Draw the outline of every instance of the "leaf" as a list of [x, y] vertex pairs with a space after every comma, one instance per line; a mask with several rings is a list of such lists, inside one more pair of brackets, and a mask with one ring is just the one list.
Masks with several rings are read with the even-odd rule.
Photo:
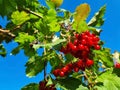
[[[76, 90], [79, 86], [80, 84], [81, 86], [81, 81], [75, 78], [69, 77], [64, 78], [66, 79], [60, 79], [59, 78], [58, 83], [62, 89], [63, 88], [65, 90]], [[79, 90], [79, 89], [78, 88], [78, 90]]]
[[[120, 78], [118, 77], [116, 76], [118, 75], [112, 74], [113, 69], [111, 69], [103, 73], [99, 76], [97, 77], [96, 81], [101, 82], [102, 82], [107, 89], [107, 90], [119, 90], [116, 88], [120, 88], [120, 83], [119, 85], [120, 81]], [[112, 88], [112, 87], [113, 87], [114, 88]], [[111, 88], [111, 89], [110, 89], [110, 88]]]
[[50, 31], [53, 32], [58, 32], [60, 29], [60, 25], [58, 24], [59, 23], [53, 20], [50, 24], [47, 25], [50, 27]]
[[103, 5], [97, 13], [95, 13], [95, 14], [92, 18], [88, 23], [88, 26], [97, 27], [99, 27], [103, 25], [104, 21], [104, 19], [103, 19], [106, 9], [106, 5], [104, 5], [104, 7]]
[[21, 46], [18, 46], [12, 50], [11, 54], [14, 55], [18, 54], [19, 52], [22, 48]]
[[85, 4], [82, 4], [76, 8], [76, 12], [74, 16], [75, 21], [79, 23], [81, 21], [86, 20], [87, 16], [88, 17], [90, 10], [90, 6], [88, 4], [84, 3]]
[[44, 69], [44, 62], [40, 56], [33, 56], [30, 58], [29, 59], [25, 66], [26, 66], [26, 76], [30, 77], [30, 78], [37, 75], [39, 73]]
[[55, 41], [55, 42], [44, 44], [33, 45], [33, 48], [36, 50], [40, 48], [41, 47], [52, 47], [56, 45], [66, 41], [65, 39], [59, 39]]
[[109, 90], [104, 86], [95, 86], [95, 88], [94, 86], [95, 90]]
[[63, 58], [61, 56], [54, 51], [50, 52], [51, 54], [49, 56], [49, 58], [47, 58], [49, 61], [52, 68], [52, 70], [56, 69], [56, 67], [59, 67], [60, 63], [64, 63], [60, 61], [63, 61], [59, 59], [61, 58], [59, 57]]
[[88, 27], [86, 22], [82, 20], [82, 21], [72, 23], [74, 24], [72, 25], [74, 30], [76, 30], [76, 32], [80, 33], [84, 32], [88, 30]]
[[11, 16], [12, 18], [12, 22], [17, 25], [21, 25], [22, 24], [30, 19], [29, 15], [25, 12], [24, 11], [18, 12], [20, 11], [17, 11], [13, 12]]
[[93, 50], [94, 57], [92, 58], [95, 60], [101, 60], [105, 66], [106, 65], [108, 67], [114, 66], [113, 65], [113, 61], [111, 53], [110, 55], [110, 50], [108, 48], [104, 48], [101, 50]]
[[46, 0], [46, 3], [49, 8], [54, 9], [55, 7], [54, 2], [53, 4], [50, 0]]
[[118, 89], [112, 81], [106, 80], [104, 82], [104, 86], [105, 86], [107, 90], [118, 90]]
[[90, 90], [88, 88], [82, 85], [80, 85], [79, 88], [75, 89], [78, 90]]
[[39, 84], [33, 83], [31, 83], [27, 85], [20, 89], [23, 90], [39, 90]]
[[6, 50], [2, 44], [0, 44], [0, 56], [5, 57], [6, 55]]
[[120, 69], [118, 68], [114, 68], [113, 71], [113, 73], [117, 75], [119, 78], [120, 76]]
[[50, 9], [50, 11], [49, 9], [45, 18], [47, 19], [47, 23], [49, 24], [46, 24], [50, 27], [50, 31], [53, 32], [58, 32], [60, 30], [60, 26], [58, 22], [56, 21], [58, 21], [56, 15], [57, 17], [57, 14], [55, 10], [54, 9]]
[[16, 5], [17, 7], [16, 0], [0, 0], [0, 15], [3, 16], [8, 16], [8, 18], [9, 18], [12, 12], [16, 10]]
[[15, 38], [15, 42], [17, 42], [21, 44], [23, 44], [27, 42], [31, 43], [34, 39], [35, 41], [35, 37], [30, 35], [28, 35], [28, 33], [21, 32], [17, 35], [19, 36]]
[[53, 9], [58, 7], [61, 6], [62, 2], [63, 4], [63, 0], [46, 0], [46, 4], [50, 7], [48, 8], [53, 8]]

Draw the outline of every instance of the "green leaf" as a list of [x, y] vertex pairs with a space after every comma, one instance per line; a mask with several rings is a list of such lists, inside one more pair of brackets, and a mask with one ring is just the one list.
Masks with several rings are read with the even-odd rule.
[[35, 41], [35, 37], [30, 35], [27, 34], [29, 33], [20, 32], [18, 36], [18, 37], [15, 38], [15, 42], [17, 42], [21, 44], [23, 44], [27, 42], [31, 43], [34, 39]]
[[88, 88], [82, 85], [80, 85], [79, 88], [75, 89], [78, 90], [90, 90]]
[[105, 86], [107, 90], [118, 90], [118, 89], [113, 82], [109, 80], [105, 80], [104, 82], [104, 86]]
[[49, 8], [54, 9], [55, 9], [55, 7], [54, 3], [49, 0], [46, 0], [46, 3]]
[[[120, 83], [119, 85], [120, 81], [120, 78], [118, 77], [116, 76], [118, 75], [112, 74], [113, 69], [111, 69], [107, 71], [101, 74], [101, 75], [97, 77], [96, 81], [101, 82], [102, 82], [107, 89], [107, 90], [119, 90], [116, 88], [120, 88]], [[110, 88], [111, 88], [112, 89], [110, 89]]]
[[40, 56], [33, 56], [30, 58], [29, 59], [25, 66], [26, 66], [26, 76], [31, 77], [35, 76], [39, 73], [44, 69], [44, 62]]
[[104, 86], [95, 86], [95, 88], [94, 86], [95, 90], [110, 90], [108, 89]]
[[87, 16], [88, 17], [90, 10], [90, 6], [88, 4], [84, 3], [85, 4], [82, 4], [76, 8], [76, 12], [74, 16], [75, 22], [79, 22], [85, 20], [86, 20]]
[[76, 30], [76, 32], [80, 33], [84, 32], [88, 30], [88, 27], [86, 21], [81, 21], [77, 22], [74, 22], [73, 25], [72, 25], [74, 30]]
[[51, 43], [43, 44], [33, 45], [33, 48], [36, 50], [40, 48], [41, 47], [52, 47], [56, 45], [66, 41], [65, 39], [59, 39]]
[[0, 44], [0, 56], [5, 57], [6, 55], [6, 50], [2, 44]]
[[50, 24], [47, 25], [50, 27], [50, 31], [53, 32], [58, 32], [60, 30], [60, 26], [59, 23], [53, 20]]
[[92, 58], [95, 60], [101, 60], [105, 66], [106, 65], [108, 67], [114, 66], [113, 65], [113, 61], [112, 56], [109, 49], [108, 48], [104, 48], [101, 50], [93, 50], [94, 57]]
[[48, 24], [46, 24], [50, 27], [50, 31], [53, 32], [58, 32], [60, 30], [60, 26], [58, 22], [56, 21], [58, 21], [56, 17], [57, 15], [56, 11], [53, 9], [49, 9], [51, 10], [48, 10], [47, 14], [45, 18], [46, 18]]
[[16, 10], [16, 5], [17, 7], [16, 0], [0, 0], [0, 15], [3, 16], [8, 16], [8, 18], [9, 18], [12, 12]]
[[[79, 90], [81, 89], [76, 89], [81, 85], [81, 81], [75, 78], [69, 77], [64, 78], [66, 79], [59, 79], [58, 82], [59, 86], [65, 90], [77, 90], [75, 89]], [[81, 88], [81, 87], [80, 86], [80, 88]], [[85, 88], [85, 90], [86, 90], [86, 89]]]
[[104, 19], [103, 19], [106, 9], [106, 5], [104, 5], [104, 7], [103, 5], [97, 13], [95, 13], [95, 14], [92, 18], [88, 23], [89, 26], [95, 27], [99, 27], [103, 25], [104, 21]]
[[66, 62], [67, 63], [72, 62], [76, 62], [77, 60], [75, 57], [70, 54], [65, 54]]
[[17, 11], [13, 12], [11, 16], [12, 18], [12, 22], [17, 25], [21, 25], [22, 24], [30, 19], [29, 15], [25, 12], [24, 11], [18, 12], [20, 11]]
[[20, 89], [23, 90], [39, 90], [39, 84], [33, 83], [31, 83], [27, 85]]
[[113, 73], [117, 75], [119, 78], [120, 76], [120, 69], [118, 68], [114, 68], [113, 71]]
[[18, 54], [19, 52], [22, 48], [21, 46], [18, 46], [12, 50], [11, 54], [14, 55]]
[[52, 68], [52, 70], [56, 69], [56, 67], [59, 67], [60, 63], [64, 63], [60, 61], [63, 61], [59, 59], [63, 58], [62, 57], [54, 51], [50, 52], [52, 54], [48, 55], [50, 56], [48, 59]]

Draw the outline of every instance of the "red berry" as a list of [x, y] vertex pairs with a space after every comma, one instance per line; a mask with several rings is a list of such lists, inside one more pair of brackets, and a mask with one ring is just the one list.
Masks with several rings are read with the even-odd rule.
[[100, 45], [96, 45], [93, 47], [97, 50], [100, 50], [101, 49]]
[[79, 44], [78, 47], [79, 50], [84, 50], [84, 45], [83, 44]]
[[82, 66], [83, 62], [81, 59], [77, 62], [77, 66], [80, 67]]
[[75, 34], [75, 36], [78, 40], [79, 35], [80, 34]]
[[85, 45], [87, 43], [85, 39], [82, 39], [81, 44]]
[[77, 45], [78, 44], [78, 40], [74, 40], [74, 45]]
[[120, 63], [116, 63], [115, 66], [115, 68], [120, 68]]
[[89, 60], [89, 58], [86, 62], [86, 66], [89, 67], [93, 65], [94, 63], [94, 61], [93, 60]]
[[94, 35], [93, 40], [98, 42], [100, 39], [100, 38], [95, 36]]
[[61, 70], [59, 73], [60, 78], [61, 77], [64, 77], [65, 75], [64, 71]]
[[60, 69], [57, 69], [53, 71], [53, 74], [57, 77], [59, 74]]
[[66, 66], [62, 68], [62, 70], [65, 74], [66, 73], [69, 71], [69, 66]]
[[74, 69], [75, 72], [78, 72], [79, 70], [78, 66], [77, 68], [76, 66]]

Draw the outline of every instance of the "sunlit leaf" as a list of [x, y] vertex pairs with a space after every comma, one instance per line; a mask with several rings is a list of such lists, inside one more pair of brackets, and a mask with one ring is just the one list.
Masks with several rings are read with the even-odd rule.
[[36, 50], [41, 47], [52, 47], [56, 45], [66, 41], [65, 39], [61, 39], [57, 40], [54, 42], [49, 43], [45, 44], [43, 44], [33, 45], [33, 48]]
[[82, 20], [86, 20], [87, 16], [88, 17], [90, 10], [90, 6], [88, 4], [84, 3], [85, 4], [82, 4], [76, 8], [76, 12], [74, 16], [75, 21], [78, 22]]
[[35, 38], [35, 37], [27, 34], [27, 33], [22, 32], [20, 33], [19, 33], [18, 37], [15, 38], [15, 42], [17, 42], [21, 44], [23, 44], [27, 42], [31, 42], [36, 39]]
[[30, 19], [29, 15], [25, 12], [24, 11], [20, 12], [19, 11], [15, 11], [14, 13], [13, 11], [11, 18], [12, 16], [12, 21], [14, 24], [19, 25], [23, 24], [25, 22]]
[[20, 89], [23, 90], [38, 90], [39, 88], [39, 84], [33, 83], [31, 83], [27, 85]]
[[[77, 79], [70, 77], [68, 77], [64, 79], [59, 79], [58, 82], [59, 86], [65, 90], [77, 90], [75, 89], [79, 90], [81, 90], [77, 88], [80, 86], [80, 88], [83, 88], [79, 85], [81, 85], [81, 81]], [[86, 90], [88, 89], [84, 89], [82, 90]]]
[[86, 22], [82, 20], [83, 21], [75, 22], [73, 24], [73, 29], [75, 30], [79, 33], [80, 33], [84, 32], [88, 30], [88, 27]]
[[6, 50], [2, 44], [0, 44], [0, 56], [5, 57], [6, 55]]
[[98, 27], [102, 26], [104, 22], [104, 19], [103, 19], [106, 9], [106, 5], [104, 5], [104, 6], [100, 8], [100, 10], [96, 13], [95, 14], [92, 18], [88, 23], [89, 26]]
[[25, 66], [26, 66], [26, 76], [31, 77], [35, 76], [39, 73], [44, 69], [44, 62], [41, 57], [37, 56], [32, 56], [28, 61]]

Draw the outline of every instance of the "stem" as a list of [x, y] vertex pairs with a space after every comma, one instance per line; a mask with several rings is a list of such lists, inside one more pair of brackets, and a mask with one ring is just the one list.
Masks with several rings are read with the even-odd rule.
[[[44, 79], [46, 82], [46, 67], [47, 63], [45, 59], [44, 64]], [[46, 48], [44, 48], [44, 55], [46, 55]]]
[[23, 7], [18, 7], [18, 9], [23, 10], [28, 13], [32, 14], [40, 18], [42, 18], [44, 17], [39, 14], [35, 12], [28, 9], [22, 8]]
[[90, 90], [92, 90], [92, 82], [87, 75], [86, 72], [82, 72], [84, 73], [84, 77], [86, 78], [88, 82], [88, 86]]

